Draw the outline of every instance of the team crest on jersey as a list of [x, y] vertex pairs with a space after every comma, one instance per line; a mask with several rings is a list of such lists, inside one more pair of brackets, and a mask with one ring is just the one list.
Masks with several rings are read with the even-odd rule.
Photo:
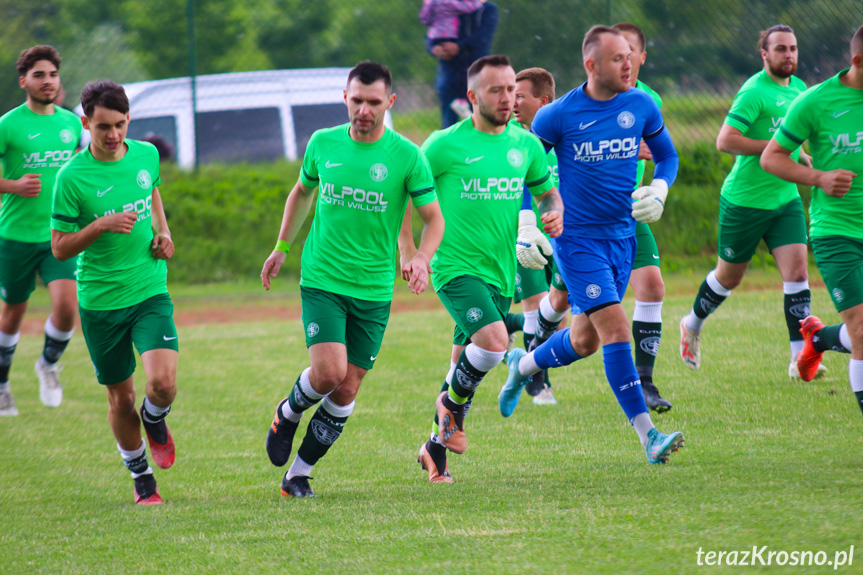
[[845, 292], [841, 289], [837, 287], [832, 290], [831, 294], [833, 298], [836, 303], [841, 303], [845, 298]]
[[136, 180], [139, 186], [144, 189], [150, 189], [152, 186], [152, 178], [147, 170], [142, 169], [138, 172]]
[[523, 154], [520, 150], [516, 149], [511, 149], [507, 154], [507, 159], [511, 166], [518, 168], [523, 164], [524, 160]]
[[483, 315], [483, 311], [477, 307], [473, 307], [468, 310], [466, 314], [466, 318], [469, 323], [475, 323], [482, 319]]
[[377, 182], [381, 182], [385, 180], [388, 175], [388, 169], [383, 163], [377, 163], [372, 165], [369, 172], [369, 175], [371, 179]]
[[596, 284], [590, 284], [586, 289], [586, 295], [591, 299], [595, 299], [601, 295], [601, 287]]
[[643, 339], [640, 344], [640, 348], [646, 353], [653, 356], [657, 356], [661, 341], [660, 337], [653, 336]]
[[74, 137], [73, 133], [68, 129], [64, 129], [60, 131], [59, 136], [60, 140], [64, 143], [70, 143], [73, 141]]
[[617, 120], [618, 125], [622, 128], [627, 129], [632, 127], [635, 123], [635, 116], [631, 112], [627, 111], [623, 111], [618, 115]]
[[308, 325], [306, 330], [308, 337], [312, 338], [316, 336], [319, 332], [320, 329], [318, 324], [313, 322]]

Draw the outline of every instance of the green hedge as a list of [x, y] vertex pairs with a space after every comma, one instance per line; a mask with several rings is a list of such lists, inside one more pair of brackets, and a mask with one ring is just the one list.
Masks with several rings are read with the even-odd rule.
[[[177, 250], [169, 267], [172, 281], [191, 283], [227, 281], [257, 277], [276, 240], [287, 195], [297, 180], [300, 164], [282, 162], [258, 165], [205, 166], [196, 173], [183, 171], [171, 166], [163, 168], [161, 190]], [[718, 200], [722, 181], [733, 163], [733, 157], [717, 152], [713, 144], [677, 142], [681, 166], [678, 180], [669, 195], [666, 211], [661, 221], [652, 226], [663, 258], [663, 268], [668, 271], [699, 269], [711, 266], [716, 257]], [[299, 276], [301, 250], [311, 221], [309, 217], [295, 242], [283, 272]], [[762, 245], [752, 262], [754, 267], [771, 267], [773, 262]], [[414, 230], [418, 242], [422, 224], [421, 219], [414, 213]], [[804, 205], [808, 206], [809, 192], [802, 190]]]

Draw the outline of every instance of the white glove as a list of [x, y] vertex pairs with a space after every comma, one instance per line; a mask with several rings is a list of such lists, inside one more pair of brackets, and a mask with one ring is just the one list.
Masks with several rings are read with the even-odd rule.
[[519, 216], [518, 235], [516, 245], [516, 253], [518, 262], [525, 268], [537, 270], [542, 269], [549, 262], [541, 255], [551, 256], [552, 248], [548, 239], [536, 225], [536, 214], [531, 210], [521, 210]]
[[668, 185], [666, 181], [661, 179], [654, 179], [650, 185], [640, 187], [631, 194], [632, 199], [637, 201], [633, 202], [632, 213], [632, 217], [639, 222], [650, 224], [659, 220], [664, 210], [664, 205], [668, 192]]

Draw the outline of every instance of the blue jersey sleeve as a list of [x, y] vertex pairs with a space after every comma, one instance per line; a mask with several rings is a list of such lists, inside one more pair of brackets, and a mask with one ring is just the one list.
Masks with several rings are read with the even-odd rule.
[[644, 139], [652, 154], [655, 164], [654, 175], [654, 179], [662, 179], [666, 181], [670, 187], [676, 179], [679, 165], [679, 158], [669, 133], [663, 126], [659, 131]]
[[524, 210], [532, 210], [532, 196], [529, 191], [527, 185], [525, 185], [523, 191], [523, 195], [521, 209]]
[[558, 118], [556, 102], [542, 107], [537, 111], [531, 126], [531, 132], [535, 134], [543, 143], [547, 152], [553, 148], [558, 142], [560, 138], [560, 126]]

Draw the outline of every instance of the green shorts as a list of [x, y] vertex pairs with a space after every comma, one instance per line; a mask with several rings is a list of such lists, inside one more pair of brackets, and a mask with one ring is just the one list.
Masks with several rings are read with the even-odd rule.
[[77, 257], [61, 262], [53, 256], [50, 242], [30, 243], [0, 238], [0, 296], [7, 304], [14, 305], [26, 302], [35, 289], [37, 271], [45, 285], [55, 280], [62, 279], [75, 279], [77, 264]]
[[842, 236], [829, 236], [825, 237], [812, 238], [811, 243], [818, 269], [822, 276], [835, 307], [840, 312], [859, 304], [863, 303], [863, 240]]
[[767, 210], [737, 206], [720, 195], [719, 218], [719, 257], [730, 263], [746, 263], [750, 261], [762, 237], [770, 251], [780, 246], [794, 244], [806, 244], [807, 240], [805, 216], [800, 197], [774, 210]]
[[550, 286], [560, 291], [564, 292], [568, 291], [564, 281], [560, 273], [557, 265], [556, 260], [552, 259], [552, 275], [551, 279]]
[[537, 270], [530, 269], [517, 264], [517, 271], [515, 279], [515, 288], [513, 300], [514, 303], [519, 303], [523, 300], [548, 291], [552, 275], [552, 266], [553, 258], [546, 258], [551, 260], [543, 269]]
[[660, 260], [657, 243], [648, 224], [636, 222], [636, 240], [637, 244], [635, 257], [633, 263], [633, 270], [652, 265], [659, 266]]
[[470, 341], [470, 337], [481, 328], [496, 321], [503, 321], [509, 309], [512, 298], [502, 296], [499, 289], [474, 276], [460, 276], [453, 279], [440, 288], [437, 293], [441, 301], [456, 323], [453, 341], [453, 345], [467, 345]]
[[390, 313], [391, 301], [373, 301], [363, 300], [318, 289], [301, 286], [302, 316], [307, 348], [317, 343], [334, 342], [344, 344], [346, 348], [348, 361], [357, 366], [368, 370], [372, 369], [381, 346]]
[[179, 350], [177, 333], [173, 318], [173, 305], [169, 294], [163, 293], [149, 298], [135, 305], [115, 310], [88, 310], [79, 307], [82, 330], [99, 383], [105, 385], [111, 385], [123, 382], [134, 373], [136, 364], [132, 346], [141, 354], [154, 349], [168, 349]]

